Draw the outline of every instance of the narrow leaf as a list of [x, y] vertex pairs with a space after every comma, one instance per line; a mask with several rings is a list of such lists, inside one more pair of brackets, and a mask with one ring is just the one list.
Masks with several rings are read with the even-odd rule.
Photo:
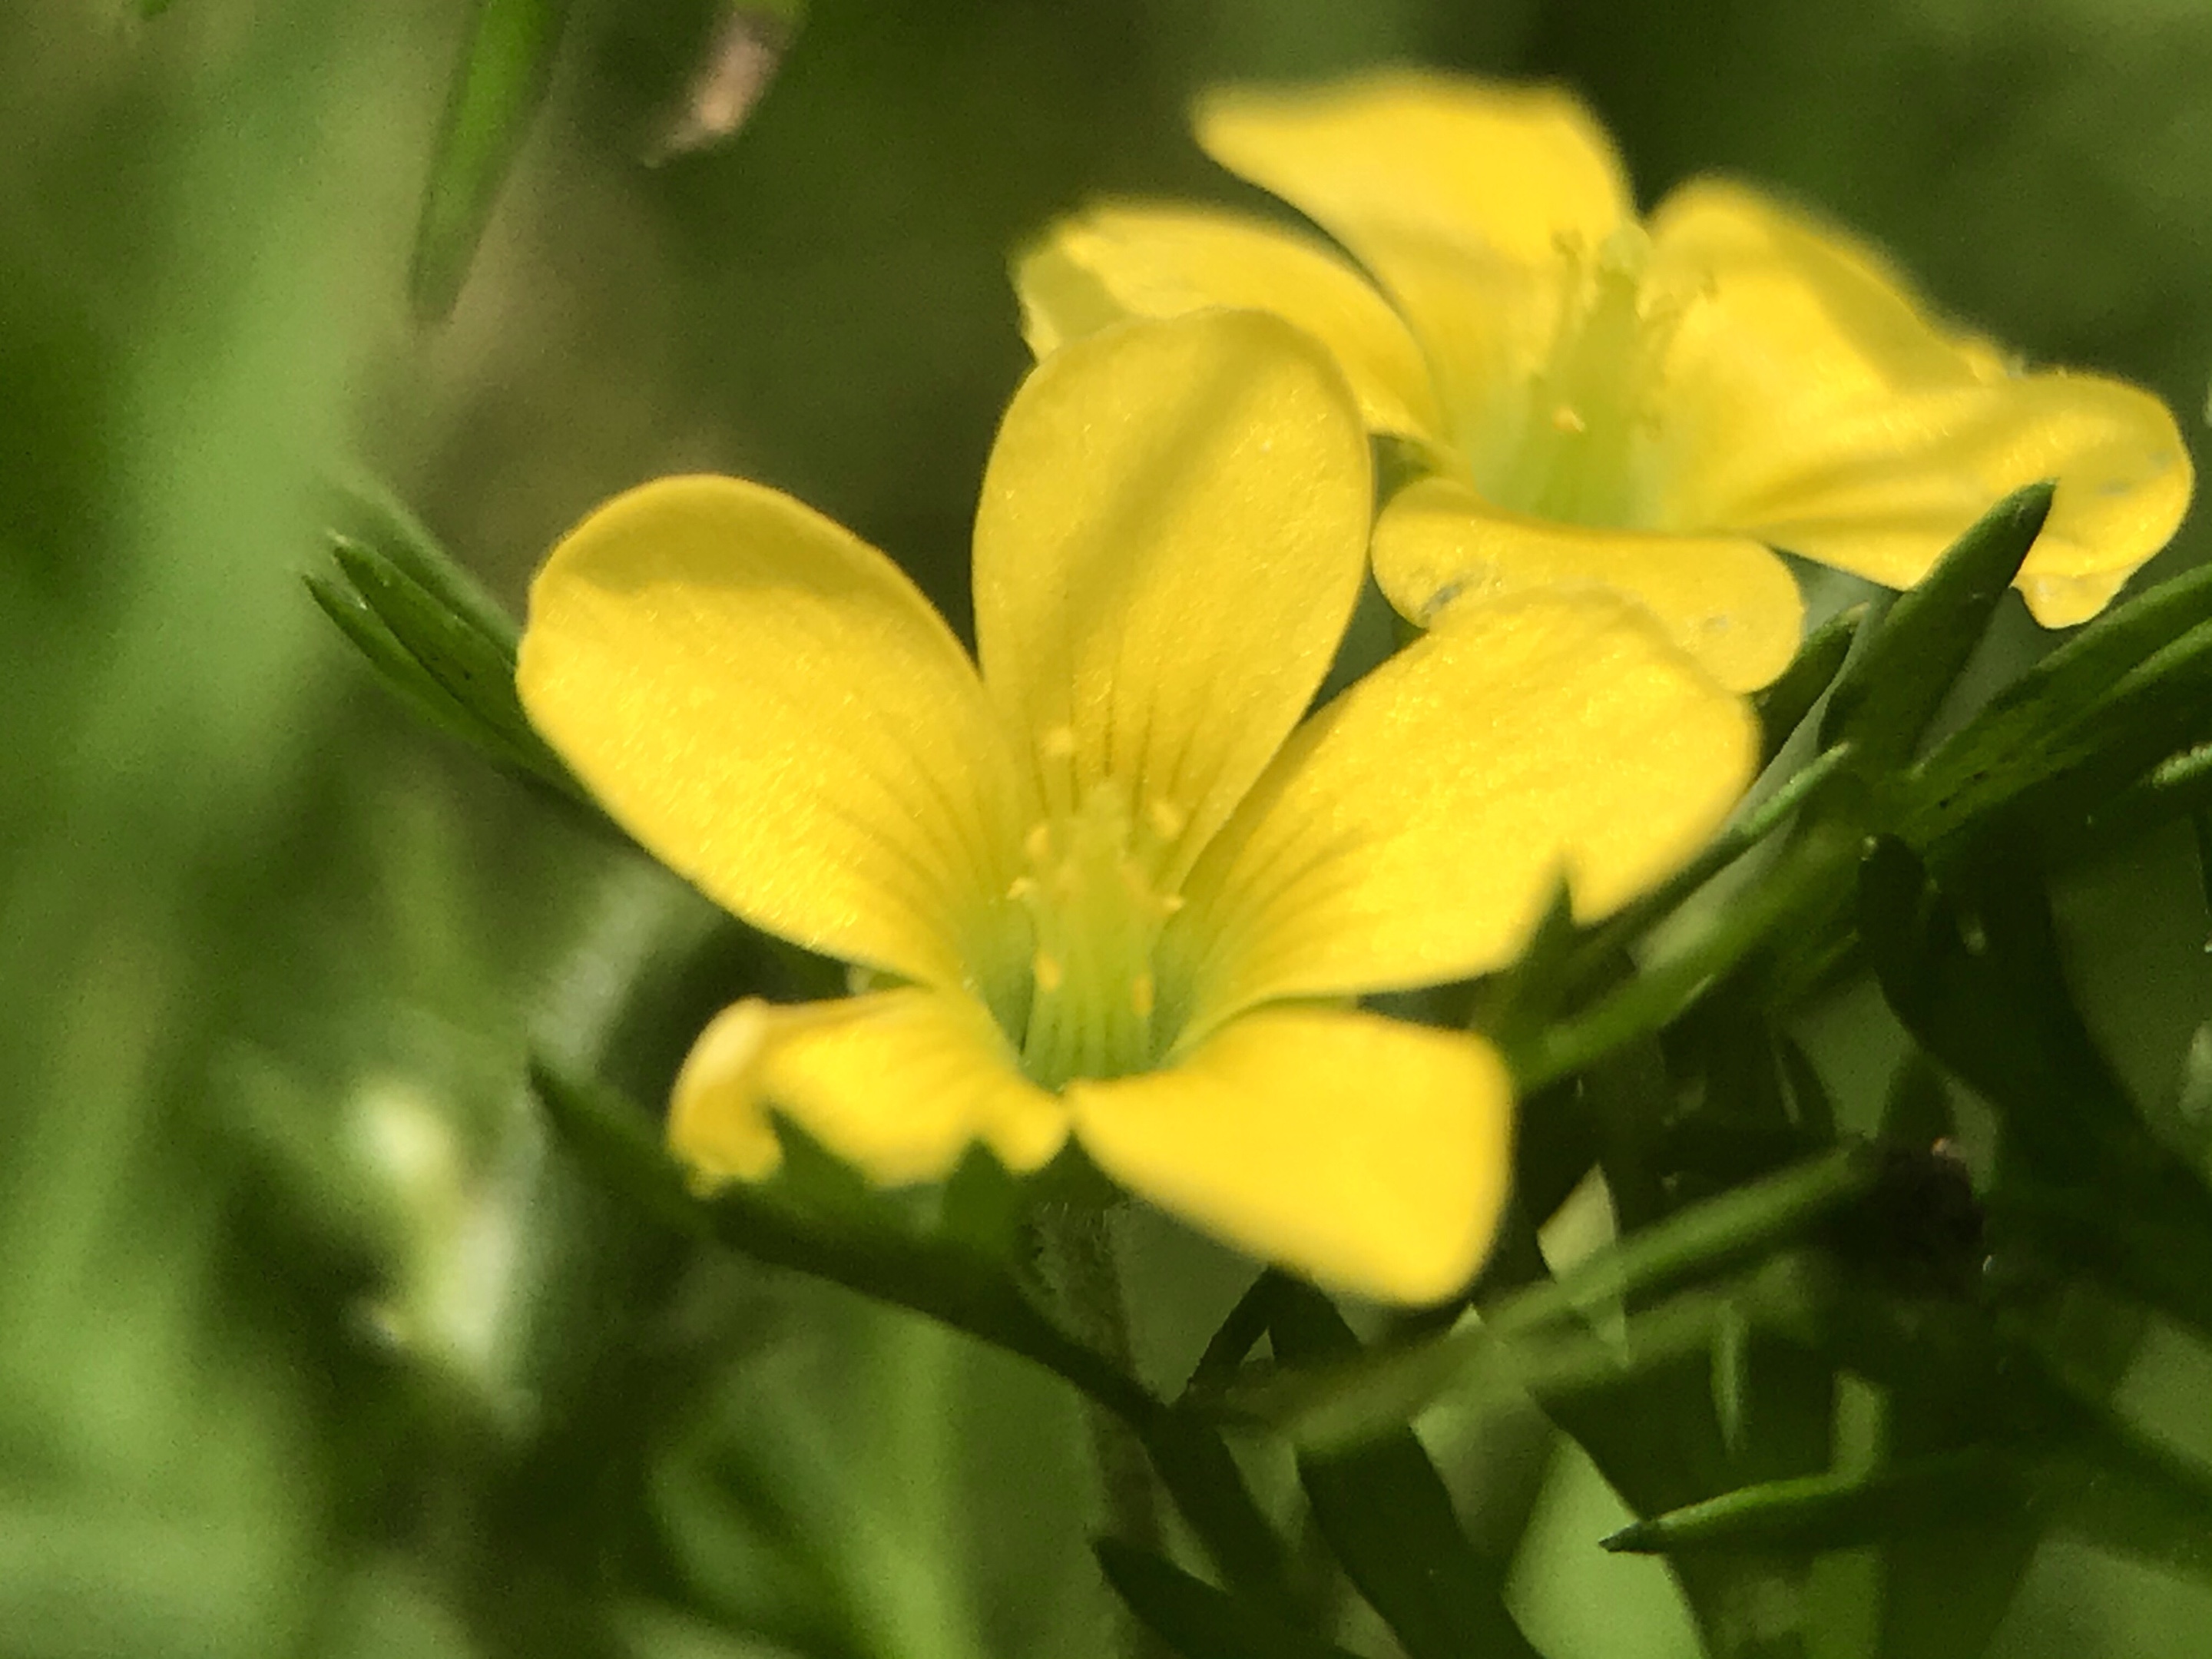
[[[2132, 1112], [2124, 1092], [2063, 998], [2039, 995], [2032, 1009], [2014, 957], [1993, 954], [1985, 923], [1970, 938], [1958, 905], [1935, 884], [1917, 857], [1900, 841], [1885, 836], [1875, 842], [1860, 867], [1858, 909], [1862, 935], [1883, 994], [1897, 1016], [1925, 1049], [1992, 1102], [2030, 1167], [2053, 1174], [2096, 1166], [2100, 1147], [2091, 1125], [2118, 1123]], [[2014, 872], [2014, 882], [2033, 875]]]
[[2212, 1199], [2186, 1165], [2157, 1164], [2113, 1182], [2060, 1191], [2038, 1182], [2018, 1182], [1991, 1199], [1991, 1214], [2070, 1269], [2095, 1277], [2145, 1307], [2157, 1309], [2212, 1338]]
[[[1726, 1273], [1806, 1235], [1876, 1188], [1885, 1163], [1867, 1147], [1847, 1147], [1694, 1205], [1594, 1255], [1566, 1275], [1501, 1298], [1480, 1320], [1426, 1341], [1273, 1379], [1234, 1396], [1237, 1407], [1282, 1426], [1304, 1446], [1325, 1449], [1352, 1445], [1408, 1421], [1438, 1396], [1492, 1377], [1512, 1388], [1570, 1386], [1616, 1371], [1618, 1355], [1588, 1334], [1583, 1314]], [[1702, 1303], [1688, 1299], [1638, 1316], [1638, 1359], [1699, 1347], [1709, 1340], [1724, 1297]]]
[[1990, 761], [1979, 769], [1917, 791], [1900, 828], [1920, 846], [1958, 842], [1999, 815], [2059, 826], [2104, 811], [2113, 795], [2212, 730], [2212, 621], [2191, 628], [2128, 671], [2085, 708], [2002, 761]]
[[1968, 724], [1946, 739], [1912, 769], [1913, 811], [1938, 830], [1974, 813], [1976, 795], [2016, 785], [2012, 774], [2054, 734], [2068, 728], [2130, 671], [2212, 616], [2212, 566], [2206, 566], [2156, 586], [2111, 611], [2062, 644], [1996, 695]]
[[702, 1237], [710, 1231], [705, 1206], [689, 1189], [678, 1168], [668, 1155], [643, 1114], [603, 1086], [573, 1074], [539, 1056], [529, 1062], [530, 1087], [571, 1152], [608, 1188], [623, 1194], [648, 1215], [676, 1231]]
[[[1696, 857], [1657, 887], [1587, 934], [1564, 963], [1549, 972], [1550, 981], [1581, 992], [1591, 982], [1596, 969], [1672, 914], [1696, 891], [1780, 830], [1854, 760], [1854, 752], [1847, 744], [1825, 751], [1778, 785], [1763, 799], [1741, 811]], [[1513, 1047], [1517, 1029], [1510, 1024], [1487, 1028], [1504, 1047]], [[1528, 949], [1531, 955], [1537, 950], [1540, 932]], [[1516, 966], [1516, 976], [1525, 971], [1525, 966]]]
[[[1752, 884], [1698, 933], [1588, 1008], [1505, 1046], [1509, 1062], [1523, 1096], [1590, 1066], [1625, 1043], [1649, 1036], [1671, 1024], [1723, 976], [1752, 954], [1834, 902], [1845, 887], [1862, 837], [1848, 823], [1837, 820], [1811, 825], [1759, 882]], [[1802, 799], [1793, 793], [1785, 811]], [[1826, 757], [1816, 768], [1838, 764]]]
[[1978, 644], [2000, 599], [2019, 570], [2047, 517], [2055, 486], [2046, 482], [2024, 487], [1997, 503], [1951, 547], [1921, 582], [1899, 597], [1872, 637], [1834, 687], [1820, 733], [1823, 748], [1851, 741], [1866, 765], [1882, 769], [1907, 759]]
[[360, 469], [344, 469], [331, 480], [329, 508], [335, 532], [344, 540], [364, 544], [380, 552], [418, 584], [512, 657], [520, 633], [517, 623], [397, 494], [375, 477]]
[[568, 0], [481, 0], [454, 77], [437, 153], [424, 191], [418, 222], [410, 278], [410, 297], [417, 315], [425, 320], [440, 320], [452, 311], [508, 169], [545, 93], [568, 12]]
[[530, 725], [515, 691], [514, 656], [378, 551], [340, 538], [333, 548], [341, 569], [390, 632], [456, 703], [505, 743], [517, 762], [542, 777], [576, 792], [564, 768]]
[[[1455, 1659], [1470, 1653], [1498, 1659], [1540, 1659], [1505, 1608], [1499, 1566], [1478, 1555], [1468, 1541], [1442, 1478], [1413, 1431], [1401, 1427], [1346, 1451], [1301, 1451], [1297, 1464], [1317, 1524], [1355, 1586], [1395, 1633], [1411, 1659]], [[1328, 1299], [1309, 1286], [1284, 1280], [1273, 1302], [1270, 1326], [1278, 1358], [1291, 1365], [1342, 1361], [1360, 1353], [1359, 1340]]]
[[1139, 1620], [1186, 1659], [1353, 1659], [1343, 1650], [1188, 1575], [1156, 1554], [1117, 1540], [1102, 1538], [1092, 1546], [1108, 1582]]
[[1862, 871], [1861, 925], [1885, 998], [1924, 1048], [1984, 1096], [1998, 1113], [2020, 1160], [2020, 1173], [2000, 1188], [1992, 1202], [2054, 1257], [2195, 1327], [2212, 1334], [2212, 1192], [2193, 1167], [2151, 1134], [2076, 1011], [2058, 969], [2057, 947], [2040, 883], [2033, 871], [2000, 867], [1988, 874], [1972, 927], [1901, 843], [1878, 842]]
[[1753, 698], [1762, 732], [1761, 767], [1771, 763], [1836, 678], [1869, 611], [1863, 602], [1838, 612], [1807, 636], [1796, 656], [1779, 677]]
[[445, 733], [503, 757], [505, 750], [503, 741], [460, 706], [399, 641], [356, 591], [315, 573], [307, 573], [302, 579], [315, 603], [358, 650], [385, 684], [420, 719]]
[[2025, 1497], [2029, 1478], [2019, 1456], [1984, 1448], [1933, 1456], [1858, 1476], [1823, 1474], [1761, 1483], [1633, 1523], [1601, 1540], [1603, 1547], [1616, 1553], [1670, 1554], [1698, 1550], [1824, 1551], [1862, 1547], [1916, 1533], [1976, 1525], [2018, 1504]]
[[1186, 1396], [1200, 1396], [1218, 1393], [1228, 1387], [1253, 1349], [1268, 1333], [1274, 1298], [1286, 1277], [1278, 1270], [1270, 1268], [1261, 1273], [1242, 1295], [1210, 1339], [1186, 1385]]
[[[2212, 1576], [2212, 1474], [2148, 1439], [1984, 1311], [1954, 1300], [1906, 1299], [1801, 1262], [1796, 1296], [1774, 1298], [1767, 1306], [1782, 1313], [1774, 1328], [1910, 1401], [1923, 1432], [1947, 1420], [1963, 1442], [1929, 1455], [1928, 1463], [1971, 1455], [2008, 1459], [2003, 1481], [2017, 1482], [2015, 1501], [1979, 1513], [1985, 1531], [2006, 1514], [2026, 1515], [2061, 1526], [2107, 1548], [2204, 1576]], [[1722, 1525], [1751, 1524], [1735, 1513]]]
[[1833, 1141], [1836, 1136], [1837, 1115], [1833, 1097], [1802, 1045], [1795, 1038], [1785, 1036], [1780, 1039], [1778, 1055], [1794, 1109], [1795, 1121], [1810, 1135], [1824, 1144]]
[[2212, 744], [2205, 744], [2167, 757], [2136, 782], [2094, 805], [2078, 823], [2063, 821], [2051, 826], [2043, 843], [2054, 865], [2063, 865], [2104, 849], [2119, 846], [2185, 814], [2200, 817], [2212, 811]]

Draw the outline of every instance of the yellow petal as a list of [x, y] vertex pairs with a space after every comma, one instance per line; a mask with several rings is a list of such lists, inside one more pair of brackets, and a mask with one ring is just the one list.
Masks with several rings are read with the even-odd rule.
[[1372, 559], [1378, 584], [1401, 613], [1426, 624], [1449, 604], [1475, 602], [1534, 590], [1608, 590], [1633, 598], [1725, 689], [1741, 691], [1765, 685], [1788, 665], [1801, 641], [1802, 604], [1796, 583], [1782, 561], [1753, 538], [1602, 529], [1538, 520], [1494, 507], [1455, 480], [1435, 477], [1411, 485], [1394, 497], [1376, 527]]
[[1175, 320], [1127, 322], [1063, 347], [1037, 367], [1010, 406], [988, 465], [975, 532], [975, 610], [985, 681], [1016, 728], [1034, 733], [1049, 799], [1109, 776], [1150, 798], [1136, 805], [1180, 825], [1182, 847], [1201, 846], [1261, 770], [1317, 687], [1346, 624], [1363, 571], [1371, 497], [1368, 441], [1342, 377], [1317, 345], [1280, 319], [1255, 312], [1212, 311]]
[[1757, 727], [1746, 705], [1722, 690], [1639, 609], [1609, 595], [1532, 595], [1448, 608], [1432, 631], [1339, 698], [1301, 731], [1192, 875], [1176, 942], [1195, 956], [1193, 1030], [1261, 1001], [1285, 996], [1355, 994], [1443, 981], [1501, 967], [1520, 949], [1565, 872], [1581, 918], [1607, 913], [1680, 866], [1725, 817], [1755, 771]]
[[2046, 477], [2060, 480], [2051, 517], [2018, 583], [2039, 620], [2056, 626], [2085, 620], [2171, 537], [2186, 507], [2193, 480], [2189, 458], [2171, 412], [2149, 393], [2096, 375], [2013, 373], [1987, 342], [1942, 329], [1899, 274], [1868, 248], [1740, 187], [1703, 182], [1676, 192], [1656, 216], [1652, 286], [1680, 307], [1667, 350], [1658, 518], [1674, 528], [1748, 533], [1797, 553], [1900, 587], [1920, 579], [1945, 546], [2005, 493]]
[[1607, 135], [1577, 98], [1556, 88], [1514, 87], [1421, 71], [1386, 70], [1301, 92], [1226, 88], [1200, 99], [1195, 118], [1200, 144], [1224, 167], [1290, 202], [1335, 236], [1383, 281], [1424, 329], [1444, 318], [1441, 307], [1425, 302], [1434, 274], [1409, 268], [1409, 259], [1431, 260], [1439, 251], [1508, 265], [1551, 268], [1563, 248], [1594, 249], [1632, 213], [1632, 196]]
[[556, 547], [534, 583], [517, 682], [532, 720], [613, 816], [650, 851], [744, 920], [817, 950], [934, 983], [957, 980], [959, 928], [1004, 890], [1013, 775], [994, 716], [958, 642], [903, 574], [886, 557], [787, 495], [726, 477], [678, 477], [641, 486], [599, 509]]
[[1370, 428], [1424, 438], [1437, 436], [1441, 422], [1420, 352], [1401, 320], [1362, 275], [1310, 237], [1231, 213], [1159, 205], [1099, 205], [1058, 222], [1016, 262], [1015, 282], [1023, 308], [1024, 337], [1040, 358], [1066, 342], [1132, 316], [1165, 318], [1223, 306], [1273, 311], [1329, 347], [1350, 380]]
[[1223, 166], [1290, 202], [1364, 258], [1364, 234], [1376, 227], [1492, 248], [1530, 263], [1547, 258], [1563, 238], [1594, 246], [1632, 214], [1633, 200], [1609, 138], [1577, 98], [1559, 88], [1509, 85], [1418, 70], [1389, 70], [1304, 90], [1218, 89], [1200, 98], [1194, 118], [1199, 142]]
[[1770, 544], [1899, 588], [1917, 583], [1946, 547], [2007, 493], [2046, 477], [2059, 481], [2051, 514], [2015, 582], [2035, 617], [2046, 627], [2073, 626], [2095, 615], [2132, 574], [2166, 545], [2185, 515], [2193, 487], [2193, 470], [2172, 413], [2152, 393], [2100, 377], [2051, 371], [1990, 386], [1898, 398], [1887, 411], [1835, 421], [1731, 507], [1731, 517]]
[[750, 1000], [723, 1011], [696, 1042], [675, 1086], [669, 1128], [672, 1146], [704, 1182], [764, 1178], [781, 1163], [769, 1114], [779, 1111], [878, 1185], [895, 1186], [938, 1180], [951, 1173], [970, 1143], [982, 1141], [1013, 1171], [1031, 1171], [1051, 1159], [1065, 1139], [1068, 1117], [1060, 1102], [1024, 1079], [997, 1029], [980, 1005], [958, 994], [907, 988], [822, 1003], [780, 1007]]
[[1071, 1085], [1067, 1097], [1079, 1143], [1101, 1168], [1133, 1192], [1247, 1252], [1336, 1288], [1404, 1304], [1437, 1301], [1466, 1284], [1488, 1249], [1507, 1194], [1511, 1108], [1510, 1081], [1497, 1054], [1479, 1039], [1355, 1012], [1309, 1008], [1266, 1008], [1231, 1022], [1170, 1071]]

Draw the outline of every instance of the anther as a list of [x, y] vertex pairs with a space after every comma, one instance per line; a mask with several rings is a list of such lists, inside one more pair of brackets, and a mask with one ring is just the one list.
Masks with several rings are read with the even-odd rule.
[[1024, 853], [1033, 865], [1042, 865], [1050, 854], [1052, 837], [1049, 822], [1041, 819], [1032, 825], [1024, 836]]
[[1149, 1018], [1154, 1010], [1155, 989], [1153, 976], [1147, 969], [1136, 974], [1131, 981], [1129, 993], [1131, 1007], [1139, 1018]]
[[1071, 757], [1077, 752], [1077, 736], [1072, 726], [1063, 724], [1048, 728], [1039, 738], [1040, 752], [1048, 758], [1061, 759]]
[[1564, 434], [1578, 435], [1588, 432], [1588, 423], [1581, 415], [1571, 405], [1562, 404], [1554, 409], [1549, 419], [1553, 428]]
[[1057, 992], [1064, 982], [1064, 971], [1060, 963], [1048, 954], [1039, 951], [1033, 958], [1032, 970], [1036, 986], [1040, 992], [1048, 995]]
[[1189, 820], [1187, 812], [1174, 801], [1163, 798], [1155, 798], [1147, 805], [1146, 816], [1152, 828], [1163, 841], [1172, 842], [1179, 836]]

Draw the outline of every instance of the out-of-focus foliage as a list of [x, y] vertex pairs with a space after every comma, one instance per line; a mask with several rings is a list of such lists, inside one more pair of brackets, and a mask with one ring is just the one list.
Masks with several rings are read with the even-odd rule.
[[[178, 0], [149, 20], [125, 1], [17, 0], [0, 21], [0, 1651], [11, 1656], [1075, 1656], [1115, 1650], [1115, 1609], [1085, 1539], [1094, 1479], [1074, 1399], [1046, 1376], [914, 1318], [733, 1257], [699, 1257], [554, 1147], [524, 1085], [529, 1049], [647, 1097], [731, 985], [801, 989], [820, 964], [771, 956], [594, 829], [422, 729], [363, 672], [301, 588], [362, 469], [386, 479], [510, 606], [543, 548], [592, 501], [653, 472], [717, 467], [785, 487], [896, 554], [957, 618], [974, 489], [997, 413], [1024, 365], [1003, 257], [1048, 216], [1101, 191], [1256, 198], [1211, 173], [1182, 134], [1188, 94], [1218, 77], [1322, 74], [1387, 58], [1573, 80], [1615, 129], [1647, 198], [1692, 172], [1732, 169], [1800, 196], [1886, 242], [1946, 307], [2033, 356], [2130, 375], [2197, 410], [2212, 348], [2212, 15], [2186, 0], [1873, 0], [1869, 4], [1365, 0], [819, 4], [735, 140], [647, 168], [718, 26], [717, 0], [576, 6], [444, 324], [414, 320], [410, 260], [471, 5]], [[1420, 1425], [1474, 1555], [1550, 1659], [1688, 1655], [1694, 1638], [1661, 1565], [1597, 1548], [1628, 1516], [1586, 1461], [1534, 1415], [1457, 1403]], [[2074, 862], [2052, 893], [2053, 926], [2093, 1038], [2174, 1160], [2200, 1145], [2212, 1091], [2212, 930], [2187, 830], [2172, 825]], [[2013, 1101], [1923, 1030], [1987, 1104], [1927, 1072], [1865, 981], [1817, 1006], [1778, 1064], [1796, 1109], [1949, 1134], [1976, 1164]], [[2212, 1590], [2098, 1544], [2094, 1528], [2041, 1543], [1989, 1651], [2007, 1659], [2181, 1654], [2199, 1646]], [[1932, 1659], [1996, 1617], [2014, 1584], [1935, 1540], [1890, 1546], [1887, 1609], [1868, 1596], [1870, 1552], [1820, 1562], [1823, 1655], [1849, 1655], [1885, 1619]], [[2091, 1352], [2142, 1334], [2113, 1406], [2130, 1433], [2204, 1459], [2212, 1361], [2182, 1327], [2073, 1288], [2055, 1297]], [[1175, 1394], [1248, 1275], [1201, 1243], [1139, 1219], [1127, 1237], [1146, 1380]], [[1741, 1333], [1681, 1364], [1684, 1391], [1721, 1393], [1739, 1425], [1796, 1352]], [[2009, 598], [1938, 732], [2046, 645]], [[1202, 1590], [1127, 1553], [1106, 1563], [1165, 1620], [1209, 1618]], [[1674, 1036], [1713, 1069], [1739, 1064], [1723, 1004]], [[1558, 1263], [1611, 1224], [1577, 1201], [1545, 1237]], [[1389, 1464], [1323, 1474], [1428, 1486], [1411, 1435]], [[1872, 1446], [1865, 1400], [1844, 1391], [1838, 1460]], [[1392, 1638], [1355, 1609], [1345, 1639], [1375, 1654]], [[1936, 1410], [1893, 1421], [1948, 1455]], [[1255, 1480], [1286, 1495], [1301, 1474], [1279, 1458]], [[2154, 575], [2203, 556], [2195, 525]]]

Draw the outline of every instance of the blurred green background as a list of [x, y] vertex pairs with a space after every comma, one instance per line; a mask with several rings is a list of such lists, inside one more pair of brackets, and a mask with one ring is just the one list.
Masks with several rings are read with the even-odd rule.
[[[410, 722], [307, 600], [337, 471], [380, 476], [511, 603], [552, 537], [611, 490], [671, 469], [731, 470], [787, 488], [893, 552], [963, 621], [966, 523], [996, 414], [1024, 367], [1003, 259], [1049, 216], [1100, 190], [1258, 200], [1210, 169], [1182, 128], [1188, 94], [1218, 78], [1314, 76], [1391, 58], [1568, 80], [1615, 129], [1647, 200], [1690, 173], [1731, 169], [1804, 198], [1889, 246], [1944, 307], [2030, 354], [2146, 380], [2198, 432], [2212, 351], [2212, 9], [2198, 0], [821, 0], [772, 88], [734, 143], [653, 168], [640, 163], [703, 50], [713, 0], [585, 0], [453, 316], [423, 325], [407, 307], [409, 252], [467, 4], [180, 0], [150, 20], [116, 0], [15, 0], [0, 9], [0, 1655], [1085, 1656], [1115, 1650], [1109, 1605], [1082, 1545], [1091, 1480], [1071, 1402], [1047, 1380], [914, 1322], [741, 1263], [686, 1264], [594, 1196], [543, 1144], [518, 1082], [532, 1036], [661, 1078], [699, 1014], [700, 986], [653, 953], [709, 925], [688, 896]], [[1619, 1511], [1533, 1419], [1472, 1459], [1468, 1508], [1536, 1506], [1513, 1584], [1528, 1629], [1555, 1659], [1690, 1653], [1663, 1572], [1595, 1547]], [[2203, 905], [2185, 836], [2080, 876], [2062, 906], [2092, 1012], [2135, 1086], [2166, 1102], [2212, 1001]], [[2200, 1653], [2212, 1612], [2205, 1589], [2050, 1546], [1998, 1642], [2008, 1659]], [[1239, 1286], [1239, 1266], [1162, 1228], [1135, 1239], [1148, 1361], [1172, 1376]], [[2212, 1365], [2176, 1341], [2155, 1340], [2125, 1396], [2168, 1427], [2212, 1421]], [[1878, 1096], [1896, 1050], [1863, 997], [1822, 1012], [1814, 1033], [1838, 1088]], [[2036, 648], [2025, 614], [2008, 605], [1998, 657]]]

